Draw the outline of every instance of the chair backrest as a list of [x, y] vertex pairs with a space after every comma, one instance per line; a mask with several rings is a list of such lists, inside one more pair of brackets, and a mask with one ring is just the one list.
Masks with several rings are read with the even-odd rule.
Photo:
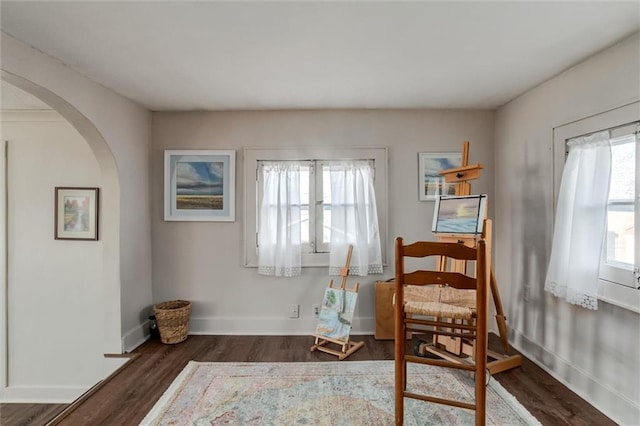
[[[397, 237], [396, 242], [396, 275], [395, 279], [397, 284], [396, 298], [404, 301], [404, 285], [425, 285], [434, 284], [447, 285], [453, 288], [463, 290], [475, 290], [480, 289], [476, 298], [479, 310], [484, 311], [487, 301], [487, 292], [490, 271], [488, 254], [486, 248], [486, 241], [479, 239], [475, 247], [468, 247], [461, 243], [421, 241], [405, 245], [402, 237]], [[407, 272], [405, 268], [405, 258], [422, 258], [431, 256], [435, 256], [459, 260], [475, 262], [475, 277], [460, 272], [442, 271], [435, 268], [431, 270], [418, 269]]]

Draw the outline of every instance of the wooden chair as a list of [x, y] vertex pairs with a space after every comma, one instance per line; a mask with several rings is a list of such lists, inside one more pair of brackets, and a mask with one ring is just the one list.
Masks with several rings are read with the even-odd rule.
[[[443, 242], [420, 242], [404, 245], [403, 240], [400, 236], [395, 243], [396, 268], [395, 285], [395, 415], [396, 425], [402, 425], [404, 420], [404, 398], [411, 398], [463, 408], [475, 410], [476, 425], [485, 425], [488, 331], [487, 327], [490, 262], [485, 240], [479, 240], [476, 246], [472, 248], [459, 243]], [[471, 403], [407, 391], [407, 363], [417, 363], [465, 370], [473, 372], [475, 377], [475, 402]], [[472, 358], [464, 361], [444, 356], [438, 359], [406, 354], [407, 342], [413, 333], [423, 333], [431, 329], [436, 334], [463, 338], [474, 343], [475, 352]], [[475, 262], [476, 277], [457, 272], [417, 269], [410, 272], [405, 272], [405, 258], [422, 258], [435, 255], [437, 266], [446, 258]], [[463, 294], [475, 289], [475, 299], [472, 307], [459, 304], [442, 303], [452, 299], [450, 293], [461, 289]], [[411, 300], [407, 301], [405, 292], [419, 288], [414, 286], [420, 286], [430, 294], [429, 300], [415, 301]]]

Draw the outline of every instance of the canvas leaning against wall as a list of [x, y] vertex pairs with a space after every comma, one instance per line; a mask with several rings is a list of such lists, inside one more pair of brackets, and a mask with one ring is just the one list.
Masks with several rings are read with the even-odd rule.
[[165, 150], [164, 179], [164, 221], [235, 221], [235, 150]]

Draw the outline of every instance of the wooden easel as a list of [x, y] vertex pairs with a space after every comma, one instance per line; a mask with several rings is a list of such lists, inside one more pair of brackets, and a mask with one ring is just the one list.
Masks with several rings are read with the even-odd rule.
[[[490, 288], [496, 311], [496, 320], [503, 350], [502, 354], [492, 351], [487, 352], [492, 361], [488, 362], [487, 367], [492, 375], [521, 365], [522, 359], [520, 355], [509, 355], [510, 347], [507, 332], [506, 320], [492, 264], [490, 270]], [[444, 170], [438, 173], [445, 177], [445, 182], [457, 184], [455, 190], [457, 196], [471, 195], [471, 184], [467, 181], [478, 179], [483, 166], [479, 164], [468, 165], [469, 142], [465, 141], [463, 145], [462, 167]], [[434, 347], [424, 348], [448, 360], [459, 359], [464, 355], [470, 356], [474, 353], [472, 345], [466, 342], [462, 338], [439, 335], [434, 335], [433, 341]], [[445, 235], [441, 234], [437, 235], [438, 241], [447, 242], [461, 243], [470, 247], [475, 247], [479, 238], [485, 239], [487, 246], [487, 250], [491, 253], [492, 231], [492, 221], [485, 218], [482, 236], [461, 234]], [[451, 260], [451, 264], [447, 266], [447, 258], [441, 258], [438, 267], [440, 271], [449, 270], [455, 272], [466, 272], [466, 261]]]
[[[315, 343], [310, 349], [312, 352], [317, 350], [337, 356], [339, 360], [343, 360], [360, 348], [364, 346], [364, 342], [355, 342], [351, 341], [348, 334], [344, 337], [340, 338], [333, 338], [320, 333], [319, 334], [317, 329], [313, 337], [315, 337]], [[333, 279], [329, 282], [328, 289], [340, 289], [343, 293], [343, 298], [342, 303], [346, 305], [347, 297], [346, 293], [349, 292], [357, 294], [359, 287], [357, 281], [352, 289], [347, 289], [346, 286], [352, 254], [353, 246], [350, 244], [345, 267], [341, 269], [339, 275], [343, 277], [340, 287], [333, 287]], [[340, 351], [326, 346], [330, 343], [335, 344], [340, 346]], [[324, 303], [321, 309], [321, 317], [325, 308]]]

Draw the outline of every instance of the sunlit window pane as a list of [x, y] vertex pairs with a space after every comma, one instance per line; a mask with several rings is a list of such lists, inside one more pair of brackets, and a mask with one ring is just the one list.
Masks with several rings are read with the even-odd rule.
[[323, 205], [331, 205], [331, 189], [330, 170], [330, 166], [323, 166], [323, 180], [322, 184], [323, 188]]
[[301, 242], [304, 244], [309, 243], [310, 239], [309, 228], [309, 205], [305, 206], [301, 206], [301, 212], [300, 210], [301, 220]]
[[301, 215], [301, 242], [307, 245], [310, 241], [310, 236], [309, 223], [310, 219], [309, 212], [309, 206], [310, 190], [309, 186], [310, 172], [310, 166], [300, 166], [300, 193], [301, 209], [300, 213]]
[[322, 186], [323, 190], [322, 199], [322, 234], [320, 237], [323, 244], [330, 244], [331, 240], [331, 204], [332, 202], [331, 189], [330, 166], [324, 165], [322, 169]]
[[635, 153], [636, 145], [633, 136], [626, 136], [612, 140], [612, 163], [607, 220], [606, 251], [606, 263], [615, 266], [631, 269], [634, 263], [635, 213]]
[[331, 231], [331, 206], [323, 206], [323, 232], [322, 239], [323, 243], [330, 243]]
[[634, 222], [634, 211], [616, 211], [608, 210], [608, 223], [606, 243], [607, 259], [607, 263], [622, 266], [621, 264], [628, 264], [629, 269], [633, 266], [634, 260], [634, 237], [635, 233]]
[[302, 205], [309, 205], [309, 195], [310, 187], [309, 189], [310, 170], [309, 166], [300, 166], [300, 199]]
[[633, 201], [635, 190], [635, 144], [633, 138], [627, 137], [612, 140], [612, 165], [609, 197], [609, 201], [622, 200]]

